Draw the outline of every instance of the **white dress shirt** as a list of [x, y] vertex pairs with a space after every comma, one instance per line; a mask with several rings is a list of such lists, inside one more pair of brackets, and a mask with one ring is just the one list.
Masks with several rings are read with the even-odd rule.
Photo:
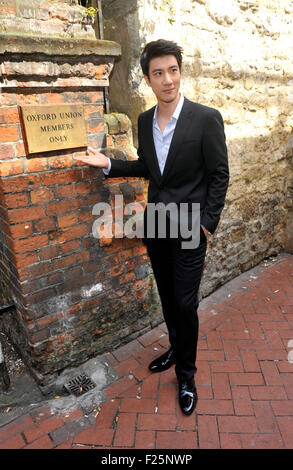
[[[153, 118], [153, 136], [156, 153], [161, 174], [163, 173], [167, 157], [174, 132], [183, 104], [184, 100], [184, 96], [180, 93], [180, 98], [177, 106], [174, 111], [171, 119], [165, 128], [163, 132], [161, 132], [157, 119], [157, 114], [158, 104], [156, 105]], [[109, 166], [107, 169], [103, 169], [103, 172], [107, 175], [109, 174], [111, 167], [111, 161], [108, 157], [109, 162]]]

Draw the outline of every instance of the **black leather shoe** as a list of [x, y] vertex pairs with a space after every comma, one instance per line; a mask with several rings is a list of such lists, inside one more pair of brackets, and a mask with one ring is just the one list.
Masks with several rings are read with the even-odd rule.
[[160, 372], [169, 369], [174, 363], [175, 365], [175, 354], [173, 349], [172, 346], [169, 350], [158, 358], [153, 361], [149, 364], [149, 370], [152, 372]]
[[190, 415], [193, 411], [195, 409], [198, 399], [196, 387], [194, 381], [194, 379], [190, 379], [192, 380], [179, 382], [179, 401], [180, 407], [182, 411], [185, 415]]

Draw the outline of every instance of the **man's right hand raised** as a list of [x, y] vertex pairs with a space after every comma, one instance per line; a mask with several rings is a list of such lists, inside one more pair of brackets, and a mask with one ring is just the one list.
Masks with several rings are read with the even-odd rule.
[[105, 155], [100, 152], [99, 152], [91, 147], [88, 147], [88, 151], [92, 154], [90, 155], [72, 157], [76, 160], [87, 164], [93, 166], [103, 169], [108, 169], [109, 165], [109, 160]]

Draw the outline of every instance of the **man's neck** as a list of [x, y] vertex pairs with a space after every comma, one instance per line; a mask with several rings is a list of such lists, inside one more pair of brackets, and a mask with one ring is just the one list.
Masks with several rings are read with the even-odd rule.
[[178, 93], [177, 97], [171, 102], [158, 101], [158, 108], [157, 113], [160, 118], [170, 120], [177, 106], [180, 99], [180, 93]]

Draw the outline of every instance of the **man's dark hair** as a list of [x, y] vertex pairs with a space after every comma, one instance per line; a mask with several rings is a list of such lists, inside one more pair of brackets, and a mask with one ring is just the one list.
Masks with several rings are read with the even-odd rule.
[[149, 65], [150, 61], [154, 58], [159, 57], [166, 55], [171, 55], [175, 56], [180, 70], [181, 72], [182, 60], [182, 48], [172, 41], [162, 39], [158, 39], [160, 40], [153, 41], [147, 44], [144, 48], [141, 55], [140, 62], [143, 74], [149, 77]]

